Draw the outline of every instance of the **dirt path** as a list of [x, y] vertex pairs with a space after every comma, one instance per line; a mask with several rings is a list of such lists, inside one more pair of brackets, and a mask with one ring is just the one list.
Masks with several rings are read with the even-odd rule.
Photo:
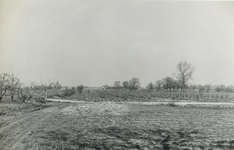
[[63, 108], [68, 106], [68, 104], [63, 104], [57, 106], [46, 108], [29, 113], [26, 114], [22, 116], [17, 120], [0, 128], [0, 133], [1, 137], [0, 144], [0, 149], [23, 149], [20, 144], [26, 142], [24, 141], [28, 135], [28, 134], [32, 134], [33, 130], [35, 129], [45, 121], [52, 117], [53, 117], [53, 115], [57, 113]]
[[[45, 108], [31, 112], [25, 114], [21, 116], [16, 116], [12, 121], [5, 125], [0, 128], [0, 150], [5, 150], [9, 149], [14, 150], [22, 150], [31, 148], [35, 149], [38, 145], [34, 145], [34, 143], [38, 143], [39, 138], [32, 139], [31, 137], [40, 135], [41, 133], [38, 131], [44, 132], [43, 128], [44, 130], [50, 130], [54, 127], [59, 126], [55, 124], [60, 122], [60, 118], [61, 121], [71, 117], [75, 119], [79, 118], [84, 121], [82, 126], [78, 126], [83, 129], [79, 134], [86, 134], [89, 128], [95, 126], [98, 128], [106, 128], [114, 126], [116, 123], [115, 119], [107, 116], [110, 115], [116, 115], [128, 108], [121, 105], [111, 102], [99, 102], [101, 103], [85, 102], [69, 101], [69, 103], [65, 100], [58, 100], [59, 103], [54, 106]], [[75, 128], [75, 124], [70, 126]], [[83, 123], [78, 121], [77, 123]], [[27, 147], [29, 145], [32, 147]], [[98, 120], [101, 119], [102, 121]]]
[[70, 103], [81, 103], [86, 101], [78, 101], [72, 100], [58, 99], [46, 99], [49, 101], [53, 102], [57, 102]]
[[[219, 102], [215, 103], [207, 102], [172, 102], [176, 105], [227, 105], [234, 106], [234, 103], [223, 103]], [[121, 102], [124, 103], [137, 104], [152, 105], [167, 104], [172, 103], [170, 102]]]
[[[216, 102], [211, 103], [213, 102], [188, 102], [182, 101], [184, 102], [174, 102], [175, 105], [183, 105], [181, 106], [188, 105], [227, 105], [234, 106], [234, 103], [230, 103]], [[128, 103], [131, 104], [136, 104], [151, 105], [167, 104], [172, 103], [168, 101], [164, 101], [162, 102], [118, 102], [124, 104]], [[73, 100], [57, 99], [48, 99], [48, 101], [57, 102], [62, 102], [67, 103], [65, 102], [72, 103], [83, 103], [86, 101], [77, 101]], [[85, 102], [88, 103], [93, 103], [91, 102]]]

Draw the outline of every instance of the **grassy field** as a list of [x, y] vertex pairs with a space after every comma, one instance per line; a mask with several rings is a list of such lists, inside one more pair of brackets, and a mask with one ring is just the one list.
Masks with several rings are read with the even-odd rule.
[[234, 108], [222, 108], [218, 107], [212, 108], [190, 107], [186, 107], [163, 105], [149, 105], [122, 103], [110, 102], [83, 102], [78, 104], [70, 103], [49, 103], [45, 104], [28, 106], [28, 104], [12, 104], [3, 102], [0, 106], [0, 116], [1, 120], [0, 133], [0, 149], [45, 149], [89, 150], [94, 149], [140, 149], [144, 150], [151, 149], [225, 149], [234, 149]]

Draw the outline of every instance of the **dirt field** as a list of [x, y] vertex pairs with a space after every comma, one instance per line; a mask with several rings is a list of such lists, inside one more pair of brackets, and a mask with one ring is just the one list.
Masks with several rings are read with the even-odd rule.
[[190, 107], [159, 105], [143, 105], [139, 103], [135, 104], [126, 103], [104, 102], [91, 102], [69, 103], [57, 103], [52, 102], [45, 104], [37, 105], [2, 103], [0, 103], [0, 149], [14, 149], [18, 150], [31, 149], [53, 149], [70, 150], [83, 149], [87, 150], [96, 149], [141, 149], [143, 150], [152, 149], [234, 149], [234, 108], [208, 107]]

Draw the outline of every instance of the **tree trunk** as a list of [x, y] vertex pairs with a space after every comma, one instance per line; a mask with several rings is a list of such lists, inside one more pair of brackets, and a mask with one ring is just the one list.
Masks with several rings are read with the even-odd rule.
[[11, 95], [11, 100], [14, 101], [14, 95]]
[[3, 98], [3, 97], [6, 93], [6, 89], [7, 90], [5, 87], [4, 92], [3, 94], [1, 90], [0, 102]]
[[183, 89], [183, 92], [185, 92], [185, 84], [183, 84], [183, 88], [182, 86]]
[[45, 99], [47, 102], [47, 89], [45, 92]]

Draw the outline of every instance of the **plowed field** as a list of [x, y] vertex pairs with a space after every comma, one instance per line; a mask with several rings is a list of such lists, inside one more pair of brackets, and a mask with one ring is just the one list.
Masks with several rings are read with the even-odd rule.
[[0, 117], [0, 149], [13, 149], [17, 150], [34, 149], [68, 149], [66, 150], [87, 149], [143, 149], [141, 150], [153, 149], [234, 149], [234, 108], [206, 107], [190, 107], [159, 105], [143, 105], [139, 103], [134, 104], [126, 103], [104, 102], [82, 102], [78, 103], [48, 103], [42, 106], [34, 106], [22, 108], [15, 107], [13, 110], [11, 104], [1, 104]]

